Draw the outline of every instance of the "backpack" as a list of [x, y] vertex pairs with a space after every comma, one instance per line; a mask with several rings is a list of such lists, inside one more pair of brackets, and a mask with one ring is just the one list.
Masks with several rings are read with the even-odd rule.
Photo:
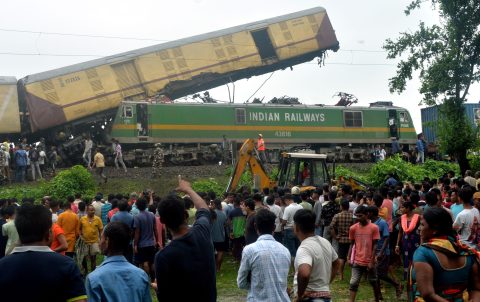
[[38, 161], [39, 157], [39, 153], [36, 149], [32, 149], [29, 153], [30, 157], [31, 160], [35, 162]]

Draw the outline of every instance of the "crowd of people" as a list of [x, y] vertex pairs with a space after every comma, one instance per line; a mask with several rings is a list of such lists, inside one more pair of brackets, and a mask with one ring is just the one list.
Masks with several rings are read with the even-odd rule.
[[47, 174], [55, 174], [58, 158], [56, 147], [51, 147], [50, 150], [47, 150], [43, 139], [35, 144], [28, 144], [25, 138], [17, 144], [15, 146], [7, 140], [0, 144], [0, 182], [24, 182], [28, 179], [35, 181], [43, 178]]
[[[364, 275], [370, 284], [375, 301], [383, 300], [381, 287], [392, 286], [398, 298], [407, 297], [409, 301], [480, 301], [480, 279], [478, 246], [480, 242], [479, 211], [480, 204], [479, 177], [474, 178], [470, 170], [462, 177], [457, 177], [451, 172], [436, 180], [425, 179], [422, 183], [414, 184], [399, 181], [392, 174], [379, 189], [354, 190], [347, 184], [326, 184], [312, 191], [296, 187], [258, 192], [244, 188], [236, 193], [229, 193], [219, 199], [214, 192], [195, 192], [187, 181], [180, 179], [176, 190], [183, 196], [174, 194], [161, 198], [150, 191], [103, 196], [100, 192], [93, 198], [85, 198], [78, 194], [62, 202], [46, 196], [38, 204], [33, 200], [0, 199], [2, 235], [0, 239], [0, 290], [5, 301], [151, 301], [150, 289], [154, 289], [159, 301], [216, 301], [216, 275], [221, 272], [224, 255], [230, 251], [238, 264], [237, 287], [248, 290], [247, 301], [303, 301], [328, 302], [337, 298], [330, 285], [336, 278], [349, 284], [349, 301], [354, 301]], [[344, 280], [345, 265], [351, 266], [351, 280]], [[399, 266], [403, 266], [403, 281], [394, 273]], [[98, 254], [107, 256], [97, 268]], [[293, 273], [293, 284], [289, 284], [289, 272]]]
[[[45, 178], [45, 176], [54, 176], [58, 165], [61, 160], [57, 148], [53, 146], [47, 149], [43, 138], [38, 142], [29, 144], [25, 138], [14, 144], [7, 140], [0, 144], [0, 182], [10, 183], [14, 181], [18, 183], [23, 183], [29, 180], [35, 181]], [[107, 178], [104, 172], [105, 164], [105, 158], [103, 152], [98, 146], [94, 149], [94, 144], [91, 138], [87, 135], [82, 142], [84, 150], [82, 157], [86, 167], [91, 169], [95, 168], [95, 171], [101, 181], [106, 182]], [[122, 146], [118, 140], [112, 139], [111, 149], [113, 154], [113, 158], [116, 169], [122, 168], [125, 174], [128, 171], [123, 159]]]

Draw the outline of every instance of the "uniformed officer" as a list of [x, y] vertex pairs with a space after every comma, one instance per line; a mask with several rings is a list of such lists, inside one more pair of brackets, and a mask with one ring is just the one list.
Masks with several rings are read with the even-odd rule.
[[160, 176], [161, 169], [163, 165], [164, 161], [164, 152], [162, 148], [160, 143], [156, 143], [158, 144], [155, 144], [155, 148], [153, 157], [152, 172], [153, 177], [156, 177]]

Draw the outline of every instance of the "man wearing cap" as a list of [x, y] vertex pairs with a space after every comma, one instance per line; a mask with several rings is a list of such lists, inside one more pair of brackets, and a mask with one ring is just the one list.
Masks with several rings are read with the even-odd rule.
[[260, 159], [262, 163], [266, 163], [267, 162], [266, 153], [265, 155], [265, 150], [266, 150], [264, 141], [263, 136], [262, 134], [258, 134], [257, 149], [257, 150], [259, 154]]
[[292, 186], [291, 192], [293, 200], [295, 203], [300, 204], [302, 201], [300, 196], [301, 192], [300, 187], [296, 186], [294, 186], [293, 188]]

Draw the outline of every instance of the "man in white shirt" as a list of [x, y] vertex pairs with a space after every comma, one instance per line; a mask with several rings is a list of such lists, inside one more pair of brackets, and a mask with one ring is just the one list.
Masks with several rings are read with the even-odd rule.
[[386, 156], [386, 152], [384, 148], [382, 147], [381, 147], [379, 159], [381, 161], [385, 160]]
[[95, 210], [95, 216], [99, 217], [101, 220], [101, 209], [104, 204], [102, 201], [102, 197], [101, 195], [97, 195], [95, 196], [95, 200], [92, 204]]
[[293, 226], [294, 222], [293, 218], [295, 213], [299, 210], [304, 208], [298, 204], [294, 202], [292, 194], [286, 194], [284, 197], [285, 204], [287, 205], [284, 211], [282, 219], [282, 224], [284, 231], [284, 243], [285, 247], [287, 247], [290, 252], [291, 256], [294, 258], [299, 245], [299, 242], [293, 231]]
[[[315, 234], [320, 236], [323, 235], [323, 228], [321, 224], [322, 203], [324, 202], [324, 198], [323, 191], [319, 189], [316, 189], [312, 194], [312, 198], [314, 202], [313, 213], [314, 213], [316, 217], [315, 224]], [[328, 184], [327, 186], [327, 193], [328, 191]]]
[[83, 159], [88, 167], [90, 167], [92, 154], [93, 142], [90, 137], [87, 137], [85, 140], [85, 146], [83, 155]]
[[329, 241], [319, 236], [315, 236], [315, 216], [311, 211], [305, 210], [298, 210], [294, 216], [294, 231], [301, 243], [298, 249], [294, 264], [295, 269], [294, 286], [294, 293], [299, 302], [309, 298], [330, 301], [331, 297], [330, 288], [330, 284], [334, 279], [339, 266], [339, 262], [337, 254]]
[[465, 173], [464, 181], [476, 189], [476, 179], [473, 177], [472, 176], [473, 174], [471, 170], [466, 170]]
[[466, 242], [472, 242], [474, 234], [471, 233], [472, 229], [475, 225], [479, 223], [480, 219], [480, 215], [478, 209], [472, 207], [472, 202], [473, 192], [470, 186], [466, 186], [461, 189], [458, 194], [458, 198], [463, 202], [463, 209], [457, 216], [453, 224], [453, 228], [459, 233], [460, 240]]
[[276, 219], [275, 220], [275, 225], [274, 236], [275, 240], [281, 243], [283, 242], [283, 237], [281, 220], [283, 216], [283, 212], [280, 206], [279, 206], [274, 203], [275, 199], [273, 195], [269, 195], [266, 200], [266, 202], [270, 211], [275, 214]]
[[0, 152], [3, 152], [5, 156], [4, 157], [4, 161], [3, 168], [4, 176], [8, 179], [6, 180], [10, 181], [10, 169], [9, 165], [10, 161], [10, 155], [6, 146], [4, 145], [1, 146], [1, 150]]

